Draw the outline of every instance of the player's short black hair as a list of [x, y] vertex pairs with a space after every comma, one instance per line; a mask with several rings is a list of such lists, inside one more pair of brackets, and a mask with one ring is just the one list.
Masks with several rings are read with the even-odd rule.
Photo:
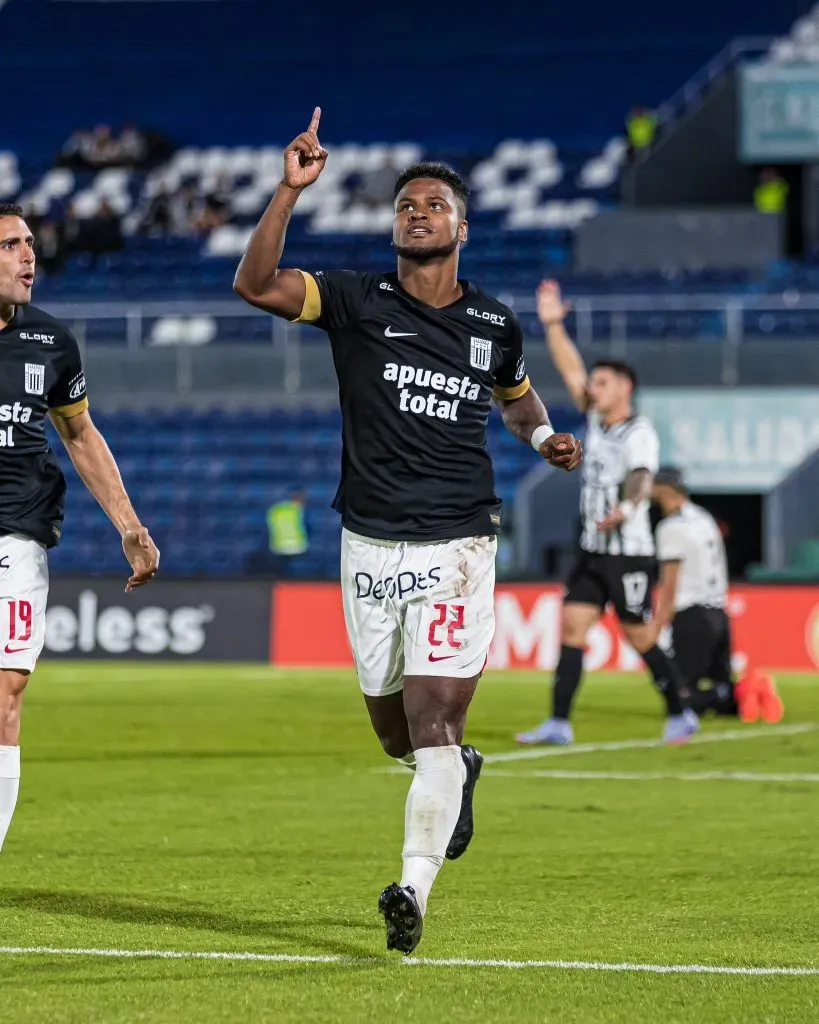
[[465, 215], [470, 195], [470, 189], [466, 181], [459, 173], [449, 166], [441, 162], [419, 162], [408, 167], [398, 176], [394, 190], [394, 200], [409, 182], [421, 178], [429, 178], [441, 181], [450, 187], [463, 207], [463, 215]]
[[597, 361], [592, 368], [592, 371], [599, 368], [604, 369], [609, 369], [613, 372], [628, 379], [632, 385], [632, 389], [636, 391], [638, 384], [638, 377], [633, 367], [624, 361], [603, 359]]
[[23, 207], [18, 204], [12, 203], [0, 203], [0, 217], [14, 216], [22, 218], [24, 217], [24, 212]]
[[669, 486], [681, 494], [687, 496], [688, 492], [686, 485], [685, 485], [683, 472], [679, 468], [669, 465], [665, 465], [660, 467], [654, 477], [654, 483]]

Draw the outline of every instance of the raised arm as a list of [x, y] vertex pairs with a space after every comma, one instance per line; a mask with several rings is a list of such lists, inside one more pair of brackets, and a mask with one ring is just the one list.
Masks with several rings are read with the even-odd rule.
[[68, 416], [52, 410], [51, 418], [82, 481], [97, 500], [120, 534], [124, 553], [133, 570], [126, 587], [129, 591], [150, 581], [158, 570], [159, 552], [147, 530], [141, 523], [126, 493], [116, 462], [104, 439], [94, 424], [87, 410]]
[[537, 294], [538, 316], [544, 328], [548, 350], [555, 366], [562, 378], [575, 404], [583, 413], [588, 410], [588, 375], [582, 356], [565, 329], [564, 321], [570, 307], [563, 299], [559, 285], [555, 281], [547, 280], [540, 284]]
[[284, 175], [275, 193], [253, 233], [237, 269], [234, 281], [234, 291], [250, 304], [278, 316], [291, 320], [297, 319], [302, 313], [307, 292], [306, 278], [301, 271], [292, 269], [279, 269], [287, 228], [295, 205], [303, 189], [317, 180], [326, 163], [327, 151], [320, 145], [317, 134], [321, 110], [316, 107], [308, 129], [291, 142], [284, 152]]

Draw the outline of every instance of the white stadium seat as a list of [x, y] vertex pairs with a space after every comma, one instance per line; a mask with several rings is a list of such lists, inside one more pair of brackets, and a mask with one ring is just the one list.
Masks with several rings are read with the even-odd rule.
[[164, 317], [156, 321], [152, 328], [150, 336], [150, 344], [158, 346], [171, 345], [178, 344], [184, 333], [184, 323], [181, 317]]
[[77, 194], [73, 197], [73, 203], [75, 212], [80, 219], [86, 219], [91, 217], [98, 211], [100, 204], [100, 198], [92, 191], [85, 191]]
[[75, 186], [75, 177], [72, 171], [64, 168], [57, 168], [49, 171], [44, 175], [37, 191], [44, 196], [55, 198], [61, 198], [71, 193]]

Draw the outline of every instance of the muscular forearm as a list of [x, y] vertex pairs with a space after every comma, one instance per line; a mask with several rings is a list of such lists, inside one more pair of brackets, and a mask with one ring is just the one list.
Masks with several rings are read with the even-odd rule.
[[512, 400], [499, 400], [499, 405], [504, 424], [509, 432], [519, 440], [528, 445], [531, 441], [533, 432], [538, 426], [550, 424], [546, 408], [534, 389], [530, 388], [522, 397]]
[[127, 531], [136, 529], [141, 525], [126, 492], [115, 460], [103, 437], [95, 427], [91, 426], [84, 430], [80, 436], [65, 440], [66, 447], [78, 474], [87, 488], [92, 493], [121, 535]]
[[253, 233], [238, 267], [234, 283], [235, 290], [248, 301], [258, 300], [271, 290], [275, 283], [284, 246], [287, 227], [297, 200], [302, 190], [281, 182]]

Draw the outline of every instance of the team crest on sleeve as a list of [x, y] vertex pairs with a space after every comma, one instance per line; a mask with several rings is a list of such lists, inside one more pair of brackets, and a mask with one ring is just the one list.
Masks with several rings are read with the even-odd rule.
[[45, 371], [45, 366], [42, 364], [37, 364], [25, 363], [25, 393], [33, 395], [44, 395]]
[[489, 339], [478, 338], [473, 336], [470, 340], [470, 364], [473, 368], [484, 371], [488, 371], [491, 365], [492, 351], [492, 343]]

